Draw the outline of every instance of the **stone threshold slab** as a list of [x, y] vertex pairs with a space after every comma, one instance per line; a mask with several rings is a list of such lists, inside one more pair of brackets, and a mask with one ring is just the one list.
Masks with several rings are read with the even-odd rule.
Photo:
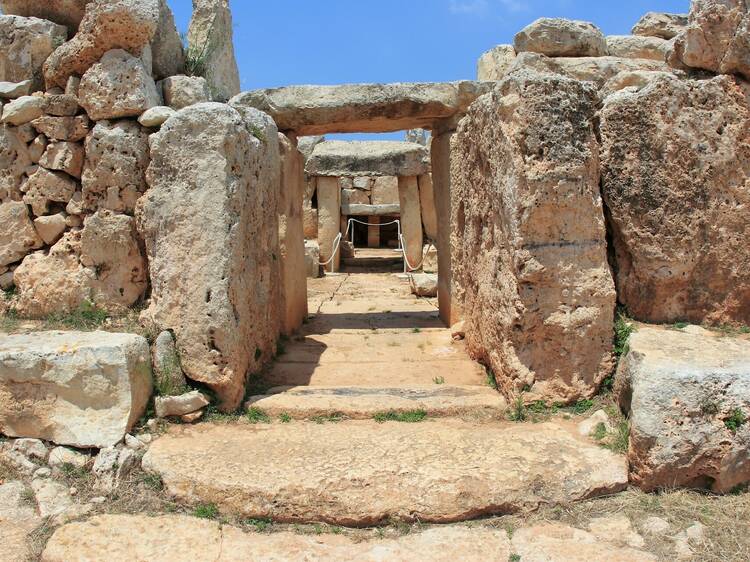
[[394, 412], [401, 413], [418, 410], [424, 411], [428, 417], [483, 415], [501, 417], [507, 407], [507, 401], [491, 387], [440, 385], [431, 386], [383, 388], [350, 386], [342, 387], [285, 387], [273, 388], [263, 395], [252, 396], [246, 403], [247, 408], [254, 407], [262, 410], [273, 418], [285, 414], [294, 419], [307, 419], [338, 414], [350, 419], [372, 419], [375, 414], [383, 412]]
[[176, 500], [187, 504], [214, 503], [222, 512], [252, 518], [269, 518], [281, 522], [321, 522], [350, 526], [369, 526], [393, 519], [442, 523], [473, 519], [481, 516], [529, 511], [547, 503], [559, 505], [625, 489], [628, 479], [626, 459], [574, 434], [574, 428], [555, 423], [532, 424], [491, 423], [479, 424], [448, 418], [417, 423], [357, 421], [323, 424], [309, 422], [183, 426], [171, 427], [169, 432], [155, 441], [142, 460], [145, 470], [160, 475], [167, 490]]

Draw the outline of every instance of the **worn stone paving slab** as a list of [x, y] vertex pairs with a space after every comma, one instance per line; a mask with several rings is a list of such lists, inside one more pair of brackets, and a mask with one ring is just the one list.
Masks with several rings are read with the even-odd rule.
[[296, 419], [306, 419], [336, 413], [351, 419], [370, 419], [376, 414], [382, 412], [402, 412], [422, 410], [430, 417], [474, 415], [502, 416], [507, 406], [505, 399], [491, 387], [436, 385], [431, 386], [392, 388], [357, 387], [320, 387], [283, 387], [269, 390], [265, 395], [251, 396], [245, 406], [259, 408], [272, 417], [286, 414]]
[[544, 525], [517, 530], [511, 540], [504, 529], [458, 526], [436, 527], [395, 539], [356, 541], [346, 536], [329, 534], [310, 536], [285, 532], [268, 534], [246, 533], [237, 528], [209, 521], [176, 515], [153, 517], [134, 515], [102, 515], [85, 522], [69, 524], [57, 530], [48, 543], [41, 560], [45, 562], [98, 562], [104, 558], [109, 562], [131, 562], [135, 560], [162, 562], [189, 560], [196, 562], [236, 562], [252, 560], [275, 562], [294, 560], [340, 562], [360, 561], [367, 562], [456, 562], [506, 562], [520, 555], [523, 562], [574, 562], [600, 560], [611, 562], [652, 562], [655, 557], [640, 550], [615, 546], [584, 531], [561, 525]]
[[486, 376], [482, 367], [468, 358], [450, 360], [394, 361], [366, 361], [327, 363], [321, 364], [313, 363], [276, 363], [270, 372], [264, 375], [263, 381], [266, 386], [353, 386], [397, 387], [435, 384], [435, 379], [442, 377], [444, 384], [455, 385], [485, 385]]
[[625, 458], [575, 436], [572, 429], [553, 423], [526, 425], [503, 423], [477, 425], [450, 418], [413, 424], [352, 421], [330, 424], [303, 423], [246, 425], [238, 424], [175, 427], [153, 443], [143, 460], [144, 469], [160, 475], [169, 493], [182, 503], [214, 503], [223, 511], [253, 518], [269, 518], [284, 522], [318, 521], [349, 526], [372, 525], [392, 518], [430, 522], [453, 522], [491, 514], [510, 513], [533, 509], [542, 504], [561, 504], [622, 490], [627, 486], [627, 466]]

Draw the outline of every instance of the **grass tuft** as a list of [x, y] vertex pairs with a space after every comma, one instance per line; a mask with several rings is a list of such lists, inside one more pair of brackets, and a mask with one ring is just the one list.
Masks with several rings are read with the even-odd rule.
[[724, 423], [727, 429], [729, 429], [732, 433], [736, 433], [746, 422], [747, 424], [747, 419], [743, 412], [739, 408], [735, 408], [732, 412], [729, 417], [724, 420]]
[[259, 408], [255, 407], [250, 407], [246, 415], [248, 421], [252, 424], [257, 424], [261, 423], [265, 424], [270, 423], [271, 419], [270, 419], [269, 415]]
[[198, 518], [205, 519], [216, 519], [219, 514], [219, 510], [215, 504], [210, 503], [208, 504], [200, 504], [195, 507], [193, 511], [193, 516]]
[[427, 416], [427, 412], [424, 410], [409, 410], [411, 411], [399, 412], [392, 411], [376, 413], [372, 418], [378, 423], [383, 423], [389, 421], [407, 423], [417, 423], [423, 421]]
[[438, 385], [442, 385], [445, 384], [445, 377], [441, 376], [437, 377], [435, 377], [433, 378], [433, 382]]
[[628, 341], [635, 328], [632, 322], [627, 317], [623, 310], [619, 310], [616, 316], [614, 330], [615, 330], [614, 353], [618, 358], [626, 354], [629, 350], [629, 346]]

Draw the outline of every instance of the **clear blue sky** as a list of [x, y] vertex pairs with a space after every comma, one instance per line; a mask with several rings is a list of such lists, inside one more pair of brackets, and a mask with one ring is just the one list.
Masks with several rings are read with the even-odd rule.
[[[688, 13], [690, 0], [449, 0], [231, 0], [234, 23], [234, 39], [243, 90], [298, 84], [329, 84], [367, 82], [451, 81], [476, 78], [476, 61], [483, 52], [498, 44], [511, 43], [514, 35], [529, 23], [542, 16], [580, 19], [593, 22], [607, 34], [627, 34], [642, 15], [649, 11]], [[180, 32], [187, 29], [192, 8], [192, 0], [169, 0]], [[337, 137], [351, 139], [374, 138], [371, 134]], [[402, 138], [402, 134], [388, 134], [377, 138]]]

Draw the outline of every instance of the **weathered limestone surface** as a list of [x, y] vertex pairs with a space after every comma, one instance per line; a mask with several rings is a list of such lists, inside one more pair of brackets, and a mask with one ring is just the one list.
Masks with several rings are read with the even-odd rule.
[[641, 59], [650, 59], [662, 62], [665, 62], [671, 43], [668, 41], [660, 38], [639, 36], [635, 35], [623, 35], [621, 36], [610, 36], [606, 37], [608, 53], [610, 56], [626, 58]]
[[176, 28], [173, 14], [166, 0], [159, 0], [159, 22], [153, 39], [151, 43], [152, 75], [157, 80], [180, 74], [184, 71], [184, 65], [185, 61], [182, 40]]
[[503, 79], [510, 68], [512, 63], [516, 56], [516, 52], [512, 45], [499, 45], [482, 54], [477, 64], [477, 80], [482, 81], [497, 81]]
[[35, 509], [26, 499], [27, 491], [26, 485], [21, 481], [8, 481], [0, 484], [0, 535], [3, 539], [3, 562], [25, 562], [32, 557], [28, 536], [39, 526], [42, 521]]
[[175, 114], [175, 110], [169, 107], [163, 106], [158, 106], [150, 109], [145, 112], [138, 118], [138, 122], [145, 127], [154, 128], [159, 127], [168, 119]]
[[28, 253], [43, 246], [43, 241], [37, 233], [29, 215], [28, 208], [22, 202], [8, 201], [0, 205], [0, 224], [4, 225], [0, 233], [0, 268], [19, 261], [25, 257]]
[[32, 85], [31, 80], [22, 80], [24, 81], [16, 82], [0, 81], [0, 98], [9, 99], [15, 99], [15, 98], [30, 94]]
[[[152, 286], [151, 306], [144, 314], [161, 329], [170, 329], [175, 335], [182, 366], [186, 375], [211, 387], [219, 396], [223, 409], [234, 409], [242, 398], [246, 373], [256, 371], [273, 353], [278, 330], [277, 290], [278, 286], [278, 245], [277, 202], [279, 183], [279, 160], [277, 132], [270, 118], [251, 109], [241, 113], [229, 106], [213, 103], [204, 103], [185, 108], [172, 117], [150, 139], [152, 159], [146, 177], [150, 188], [138, 202], [136, 213], [140, 231], [146, 243]], [[253, 135], [253, 130], [261, 130], [265, 140], [261, 141]]]
[[58, 140], [76, 142], [85, 138], [89, 131], [91, 126], [91, 122], [87, 116], [83, 115], [72, 117], [66, 117], [48, 116], [46, 115], [32, 121], [32, 125], [38, 132], [43, 134], [51, 139]]
[[709, 487], [718, 492], [728, 492], [738, 485], [750, 481], [750, 458], [747, 451], [750, 438], [750, 424], [744, 423], [735, 428], [727, 427], [727, 421], [736, 412], [741, 412], [746, 420], [750, 415], [750, 340], [719, 337], [694, 325], [682, 331], [641, 326], [630, 337], [628, 353], [618, 367], [616, 389], [621, 404], [630, 414], [631, 424], [629, 456], [632, 481], [646, 490], [679, 486]]
[[52, 141], [47, 145], [45, 150], [38, 162], [40, 166], [48, 169], [61, 171], [80, 179], [84, 161], [84, 149], [82, 144], [63, 141]]
[[437, 275], [429, 273], [417, 273], [410, 275], [410, 284], [412, 293], [420, 297], [437, 297]]
[[612, 368], [612, 337], [615, 291], [607, 260], [604, 217], [599, 190], [598, 146], [592, 125], [598, 98], [592, 85], [559, 76], [517, 71], [493, 92], [477, 101], [460, 124], [453, 142], [451, 231], [453, 282], [467, 322], [466, 339], [471, 354], [492, 369], [501, 389], [510, 396], [529, 386], [531, 395], [545, 400], [568, 402], [592, 396]]
[[405, 256], [408, 263], [407, 268], [418, 269], [421, 265], [423, 246], [423, 235], [418, 178], [414, 176], [398, 177], [398, 187], [400, 206], [400, 216]]
[[519, 32], [514, 39], [514, 48], [517, 53], [526, 52], [534, 52], [553, 57], [599, 57], [607, 54], [607, 47], [605, 38], [601, 31], [591, 23], [560, 18], [540, 18]]
[[31, 96], [22, 96], [3, 106], [2, 111], [2, 122], [10, 125], [21, 126], [41, 116], [44, 111], [44, 99], [39, 97]]
[[161, 0], [98, 0], [88, 8], [80, 25], [78, 33], [70, 40], [56, 49], [44, 64], [44, 75], [47, 85], [65, 88], [68, 78], [72, 75], [81, 76], [109, 50], [122, 49], [135, 56], [141, 56], [143, 49], [151, 43], [159, 26], [161, 7]]
[[633, 35], [652, 37], [657, 37], [669, 40], [680, 34], [688, 24], [688, 16], [685, 14], [677, 14], [650, 12], [642, 17], [632, 30]]
[[1, 0], [0, 5], [3, 13], [7, 15], [14, 15], [37, 18], [50, 21], [67, 27], [71, 36], [76, 32], [85, 12], [86, 6], [94, 0]]
[[535, 53], [520, 53], [513, 63], [509, 73], [524, 68], [540, 72], [555, 73], [578, 80], [592, 81], [601, 86], [608, 80], [623, 71], [660, 71], [671, 72], [672, 70], [665, 62], [648, 59], [635, 59], [605, 56], [595, 57], [549, 57]]
[[69, 524], [57, 530], [50, 540], [42, 557], [43, 562], [67, 562], [72, 559], [82, 562], [98, 562], [103, 554], [112, 562], [130, 562], [133, 558], [155, 562], [167, 562], [176, 551], [181, 557], [199, 562], [238, 562], [246, 560], [280, 561], [287, 560], [307, 560], [335, 562], [381, 562], [385, 560], [421, 562], [506, 562], [516, 555], [530, 561], [576, 562], [583, 560], [607, 560], [613, 562], [656, 562], [656, 557], [637, 549], [618, 545], [615, 537], [599, 537], [589, 532], [559, 524], [545, 524], [515, 530], [511, 539], [504, 529], [461, 525], [432, 528], [395, 539], [353, 540], [342, 535], [324, 534], [309, 536], [287, 532], [266, 534], [245, 532], [231, 526], [179, 515], [154, 517], [127, 515], [102, 515], [85, 522]]
[[448, 522], [491, 513], [510, 513], [534, 508], [541, 504], [571, 501], [623, 489], [627, 482], [626, 459], [574, 437], [569, 431], [553, 424], [540, 424], [530, 427], [502, 424], [484, 426], [479, 432], [475, 424], [454, 420], [416, 424], [361, 422], [355, 421], [329, 425], [303, 424], [291, 432], [284, 425], [254, 426], [205, 426], [175, 429], [153, 443], [143, 460], [144, 468], [161, 475], [168, 491], [179, 499], [215, 503], [220, 509], [248, 517], [271, 517], [280, 521], [322, 521], [334, 524], [369, 525], [394, 517], [409, 520]]
[[399, 204], [380, 204], [376, 205], [349, 203], [341, 203], [341, 213], [348, 216], [368, 216], [377, 217], [387, 215], [395, 215], [399, 214], [401, 209]]
[[21, 82], [25, 80], [32, 80], [32, 90], [38, 90], [43, 88], [44, 82], [42, 68], [45, 61], [56, 48], [60, 44], [66, 40], [68, 30], [64, 27], [41, 19], [16, 16], [0, 16], [0, 81], [15, 82]]
[[438, 237], [438, 225], [435, 202], [434, 191], [431, 174], [425, 174], [418, 177], [422, 221], [424, 226], [424, 232], [429, 239], [436, 241]]
[[375, 176], [416, 176], [429, 172], [429, 151], [422, 145], [397, 141], [328, 141], [317, 144], [305, 166], [305, 171], [308, 175], [346, 177]]
[[85, 146], [86, 157], [82, 175], [82, 200], [84, 209], [94, 211], [100, 208], [123, 212], [133, 213], [137, 199], [146, 189], [145, 172], [150, 161], [148, 135], [148, 131], [134, 121], [127, 120], [115, 121], [102, 120], [98, 122], [86, 139]]
[[19, 134], [17, 129], [8, 125], [0, 125], [0, 202], [11, 199], [16, 200], [20, 199], [22, 194], [20, 188], [27, 169], [32, 163], [27, 146]]
[[677, 60], [690, 67], [703, 69], [718, 73], [739, 74], [750, 80], [750, 8], [745, 0], [696, 0], [691, 3], [689, 22], [685, 29], [675, 40], [674, 55]]
[[56, 213], [58, 214], [38, 217], [34, 220], [34, 227], [46, 245], [53, 245], [62, 235], [67, 228], [65, 215], [62, 213]]
[[77, 183], [72, 177], [62, 172], [52, 171], [40, 167], [28, 180], [24, 186], [25, 192], [23, 199], [24, 203], [30, 205], [35, 215], [39, 216], [47, 214], [50, 203], [54, 202], [66, 204], [71, 199], [77, 188]]
[[32, 437], [81, 448], [113, 446], [120, 441], [145, 410], [152, 388], [149, 347], [145, 338], [136, 335], [101, 332], [37, 332], [30, 334], [0, 337], [0, 425], [6, 435], [16, 437]]
[[431, 128], [436, 120], [446, 119], [463, 112], [479, 96], [491, 89], [492, 83], [463, 81], [450, 83], [353, 84], [333, 86], [294, 86], [245, 92], [234, 98], [233, 103], [256, 108], [272, 116], [282, 131], [293, 130], [300, 136], [333, 133], [362, 132], [386, 132], [417, 128]]
[[337, 249], [334, 256], [335, 242], [340, 230], [341, 204], [341, 192], [337, 177], [318, 177], [317, 182], [318, 212], [318, 238], [321, 264], [333, 260], [325, 266], [325, 270], [334, 272], [339, 270], [341, 254], [341, 249]]
[[153, 79], [148, 73], [141, 60], [120, 49], [116, 49], [107, 52], [98, 63], [92, 65], [81, 78], [79, 94], [80, 103], [92, 120], [99, 120], [138, 116], [153, 107], [162, 105], [162, 100]]
[[279, 208], [279, 234], [281, 290], [283, 317], [281, 325], [283, 334], [290, 335], [301, 326], [308, 313], [304, 238], [302, 212], [302, 204], [305, 186], [303, 169], [304, 165], [303, 156], [297, 149], [294, 141], [279, 133], [279, 145], [281, 162]]
[[637, 93], [621, 93], [607, 99], [601, 112], [602, 180], [604, 198], [610, 211], [616, 262], [616, 278], [619, 299], [636, 319], [658, 323], [681, 321], [750, 324], [750, 255], [744, 238], [750, 215], [750, 194], [747, 189], [750, 158], [750, 106], [745, 87], [730, 77], [724, 76], [702, 81], [686, 81], [665, 77], [655, 79]]
[[163, 93], [165, 104], [175, 110], [178, 110], [193, 104], [211, 101], [211, 95], [208, 83], [206, 79], [202, 77], [176, 75], [164, 79], [160, 83]]
[[143, 294], [147, 285], [146, 266], [137, 238], [134, 219], [126, 215], [116, 215], [106, 211], [100, 211], [86, 219], [83, 230], [67, 232], [50, 250], [48, 254], [36, 253], [27, 256], [14, 273], [14, 280], [19, 292], [17, 308], [22, 315], [32, 317], [42, 317], [50, 314], [73, 311], [88, 301], [113, 312], [119, 312], [137, 302]]
[[372, 205], [392, 205], [399, 204], [399, 182], [398, 177], [394, 175], [377, 177], [373, 181], [371, 192]]
[[206, 66], [208, 73], [207, 78], [209, 82], [211, 91], [217, 101], [226, 101], [240, 92], [240, 82], [239, 73], [234, 53], [232, 15], [228, 0], [193, 0], [193, 13], [187, 36], [189, 48], [199, 53], [207, 53]]

